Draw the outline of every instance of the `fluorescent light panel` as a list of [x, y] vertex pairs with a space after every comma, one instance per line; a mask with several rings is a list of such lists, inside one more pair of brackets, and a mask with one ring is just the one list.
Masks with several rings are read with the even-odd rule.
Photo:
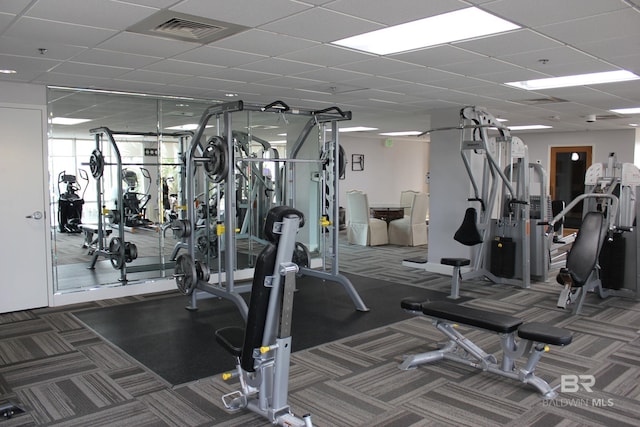
[[568, 76], [538, 79], [525, 81], [508, 82], [504, 84], [528, 90], [538, 90], [555, 88], [579, 86], [628, 81], [640, 79], [640, 76], [625, 70], [618, 70], [616, 71], [602, 72]]
[[54, 117], [49, 121], [53, 124], [62, 125], [74, 125], [84, 123], [92, 120], [90, 119], [71, 118], [59, 117]]
[[516, 131], [521, 130], [529, 130], [544, 129], [548, 129], [552, 128], [552, 126], [544, 125], [522, 125], [520, 126], [509, 126], [508, 129]]
[[474, 7], [471, 7], [390, 27], [335, 41], [334, 44], [380, 55], [385, 55], [401, 52], [483, 36], [504, 32], [520, 28], [519, 26]]
[[422, 131], [399, 131], [397, 132], [391, 132], [381, 133], [378, 135], [385, 136], [414, 136], [419, 135], [423, 133]]
[[361, 126], [356, 126], [354, 127], [349, 127], [339, 128], [339, 132], [344, 133], [350, 132], [371, 131], [378, 130], [378, 128], [367, 127]]
[[640, 114], [640, 107], [636, 107], [634, 108], [612, 109], [610, 111], [620, 114]]

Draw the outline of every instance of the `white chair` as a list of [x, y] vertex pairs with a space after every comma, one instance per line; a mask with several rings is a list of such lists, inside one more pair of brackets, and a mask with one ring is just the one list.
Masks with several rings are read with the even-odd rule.
[[428, 208], [428, 197], [426, 193], [419, 193], [415, 195], [412, 203], [410, 216], [391, 221], [388, 227], [389, 243], [397, 245], [410, 246], [414, 246], [427, 244], [427, 231], [426, 216]]
[[349, 243], [366, 246], [370, 246], [383, 245], [388, 243], [387, 225], [386, 221], [374, 218], [370, 218], [369, 211], [368, 198], [366, 194], [360, 191], [351, 191], [347, 193], [347, 235]]
[[414, 197], [420, 192], [412, 190], [405, 190], [401, 191], [400, 200], [400, 206], [404, 207], [404, 212], [405, 210], [404, 216], [410, 216], [411, 212], [411, 208], [413, 201]]

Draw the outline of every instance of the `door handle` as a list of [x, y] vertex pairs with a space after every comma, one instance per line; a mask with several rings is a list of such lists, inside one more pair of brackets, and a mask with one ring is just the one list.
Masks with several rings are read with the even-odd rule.
[[25, 216], [25, 218], [39, 220], [43, 218], [43, 213], [39, 211], [34, 211], [33, 214]]

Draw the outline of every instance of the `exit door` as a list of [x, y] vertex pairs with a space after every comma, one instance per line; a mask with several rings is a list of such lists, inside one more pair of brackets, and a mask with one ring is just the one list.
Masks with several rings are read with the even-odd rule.
[[0, 182], [2, 186], [3, 203], [0, 230], [3, 239], [0, 248], [0, 269], [2, 276], [0, 283], [0, 313], [46, 306], [48, 305], [48, 279], [51, 266], [47, 252], [49, 227], [49, 219], [47, 215], [45, 189], [49, 178], [45, 175], [43, 149], [43, 118], [46, 114], [44, 110], [24, 108], [10, 108], [0, 107], [0, 146], [2, 154], [0, 158]]
[[[592, 146], [567, 146], [565, 147], [551, 147], [550, 182], [550, 191], [552, 200], [562, 200], [566, 205], [578, 196], [584, 193], [585, 189], [584, 182], [586, 172], [592, 161]], [[578, 229], [582, 221], [582, 214], [583, 206], [581, 201], [565, 216], [564, 229]]]

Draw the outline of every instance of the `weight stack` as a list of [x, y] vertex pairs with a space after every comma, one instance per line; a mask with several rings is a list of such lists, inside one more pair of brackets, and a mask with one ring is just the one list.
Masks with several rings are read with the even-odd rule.
[[615, 233], [612, 240], [606, 239], [602, 247], [599, 257], [599, 263], [601, 270], [600, 276], [603, 288], [618, 290], [622, 288], [624, 284], [625, 274], [625, 254], [626, 256], [625, 237], [620, 233]]
[[498, 277], [507, 278], [513, 278], [515, 275], [516, 245], [512, 238], [498, 237], [491, 242], [490, 265], [490, 272]]

